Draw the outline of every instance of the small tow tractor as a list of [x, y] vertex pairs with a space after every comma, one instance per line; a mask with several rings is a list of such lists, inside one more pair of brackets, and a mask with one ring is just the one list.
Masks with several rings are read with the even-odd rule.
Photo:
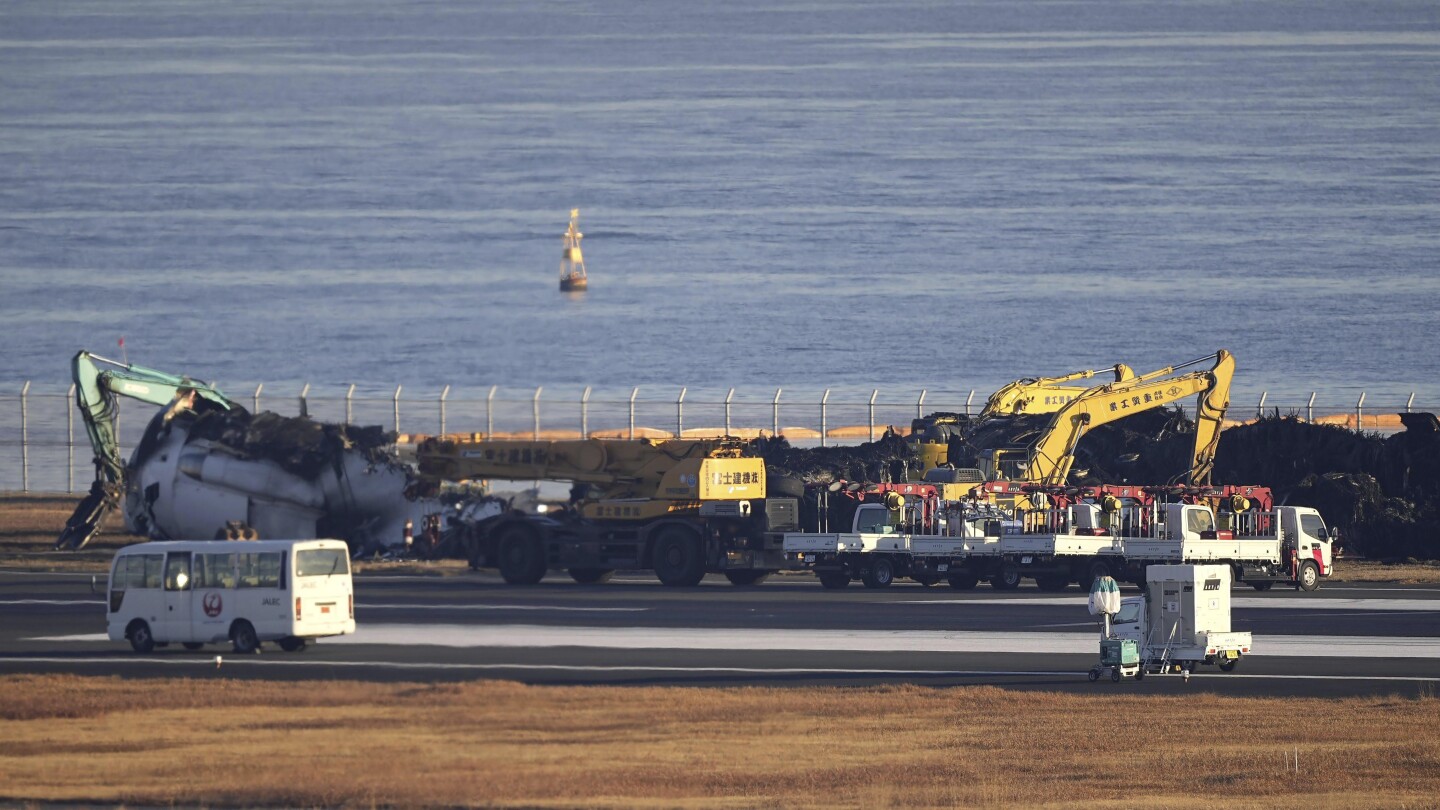
[[1089, 607], [1091, 615], [1099, 615], [1104, 619], [1100, 645], [1100, 661], [1088, 671], [1088, 679], [1095, 683], [1108, 669], [1111, 682], [1118, 682], [1127, 677], [1143, 677], [1137, 643], [1134, 639], [1114, 637], [1111, 630], [1111, 618], [1121, 609], [1121, 599], [1118, 585], [1113, 578], [1107, 576], [1096, 579], [1090, 593]]

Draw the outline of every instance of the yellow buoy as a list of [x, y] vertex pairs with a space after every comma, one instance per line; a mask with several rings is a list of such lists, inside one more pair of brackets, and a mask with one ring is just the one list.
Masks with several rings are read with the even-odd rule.
[[578, 221], [579, 209], [572, 209], [568, 229], [564, 236], [564, 246], [561, 263], [559, 289], [563, 291], [585, 291], [588, 287], [588, 279], [580, 247], [580, 241], [584, 236], [578, 229]]

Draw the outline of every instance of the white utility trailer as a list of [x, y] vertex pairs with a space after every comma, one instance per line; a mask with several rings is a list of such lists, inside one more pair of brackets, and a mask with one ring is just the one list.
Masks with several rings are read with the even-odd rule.
[[1252, 633], [1231, 631], [1231, 569], [1229, 565], [1152, 565], [1146, 569], [1146, 588], [1143, 596], [1124, 598], [1111, 623], [1111, 638], [1135, 642], [1139, 659], [1138, 679], [1150, 674], [1179, 672], [1187, 679], [1196, 666], [1213, 664], [1226, 673], [1233, 670], [1242, 656], [1251, 652]]

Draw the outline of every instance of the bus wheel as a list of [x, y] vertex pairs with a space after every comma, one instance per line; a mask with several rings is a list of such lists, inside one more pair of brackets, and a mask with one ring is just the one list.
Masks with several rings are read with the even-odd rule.
[[146, 622], [137, 619], [128, 626], [126, 634], [135, 652], [146, 654], [151, 653], [155, 647], [155, 642], [150, 627]]
[[278, 644], [284, 652], [296, 652], [303, 651], [307, 646], [307, 639], [296, 637], [289, 637], [279, 640]]
[[732, 584], [738, 586], [749, 586], [761, 584], [766, 580], [771, 572], [764, 570], [732, 570], [725, 572], [725, 575]]
[[517, 522], [501, 529], [496, 543], [499, 572], [506, 583], [514, 585], [534, 585], [542, 580], [547, 568], [547, 562], [542, 544], [533, 529]]
[[231, 635], [234, 651], [238, 654], [249, 654], [258, 653], [260, 649], [260, 643], [257, 635], [253, 627], [248, 621], [241, 620], [232, 625]]
[[200, 642], [183, 642], [182, 646], [187, 650], [195, 651], [203, 648], [204, 644]]
[[597, 584], [607, 582], [614, 573], [614, 569], [584, 568], [572, 568], [567, 571], [575, 582], [582, 584]]
[[671, 525], [660, 530], [653, 552], [653, 567], [659, 580], [665, 585], [675, 587], [691, 587], [699, 584], [705, 575], [705, 563], [700, 539], [695, 532], [680, 525]]
[[1298, 579], [1299, 587], [1305, 591], [1315, 591], [1319, 586], [1319, 572], [1316, 564], [1312, 561], [1305, 561], [1300, 565]]

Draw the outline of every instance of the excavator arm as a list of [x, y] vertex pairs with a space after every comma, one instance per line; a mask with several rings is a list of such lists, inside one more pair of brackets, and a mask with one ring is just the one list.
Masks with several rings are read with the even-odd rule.
[[1118, 364], [1105, 370], [1084, 370], [1057, 377], [1023, 378], [1006, 384], [991, 395], [980, 415], [980, 419], [1027, 414], [1053, 413], [1089, 389], [1065, 384], [1079, 380], [1088, 380], [1101, 373], [1113, 373], [1116, 383], [1122, 383], [1136, 378], [1132, 368], [1124, 364]]
[[93, 538], [105, 516], [120, 503], [125, 491], [126, 465], [121, 457], [116, 428], [119, 395], [149, 403], [168, 406], [164, 418], [168, 420], [176, 413], [195, 410], [199, 399], [226, 410], [239, 407], [208, 383], [139, 366], [110, 360], [82, 350], [72, 360], [72, 377], [75, 384], [76, 402], [94, 453], [96, 479], [89, 493], [77, 507], [57, 541], [56, 548], [81, 549]]
[[[1133, 379], [1090, 388], [1056, 412], [1035, 443], [1029, 455], [1026, 480], [1047, 485], [1064, 485], [1074, 460], [1074, 451], [1081, 437], [1089, 429], [1147, 410], [1165, 406], [1191, 395], [1197, 395], [1195, 443], [1187, 483], [1200, 486], [1208, 482], [1229, 397], [1234, 368], [1233, 355], [1222, 349], [1215, 354], [1175, 366], [1167, 367]], [[1176, 375], [1175, 371], [1213, 359], [1216, 364], [1209, 370]]]

